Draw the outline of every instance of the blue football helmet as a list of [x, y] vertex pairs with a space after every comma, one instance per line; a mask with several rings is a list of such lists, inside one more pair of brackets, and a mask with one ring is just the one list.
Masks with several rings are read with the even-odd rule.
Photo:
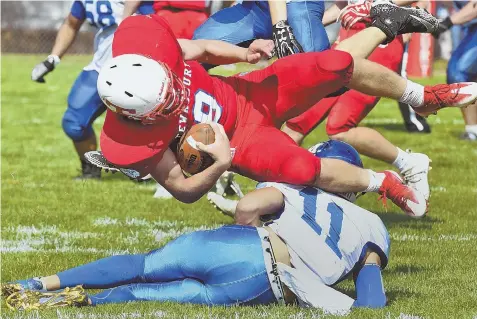
[[[309, 148], [309, 151], [313, 153], [316, 157], [323, 158], [329, 158], [342, 160], [350, 164], [363, 168], [363, 164], [359, 154], [352, 146], [344, 142], [340, 141], [332, 140], [328, 140], [330, 141], [323, 142]], [[351, 202], [354, 202], [356, 199], [356, 193], [340, 193], [336, 195], [338, 195], [346, 199]]]

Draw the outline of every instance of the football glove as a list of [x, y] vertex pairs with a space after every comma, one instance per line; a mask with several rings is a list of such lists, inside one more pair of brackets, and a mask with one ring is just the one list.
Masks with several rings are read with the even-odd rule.
[[347, 30], [349, 29], [358, 22], [370, 23], [371, 19], [369, 15], [372, 3], [370, 1], [366, 1], [363, 3], [351, 4], [342, 9], [338, 18], [336, 22], [340, 22], [342, 27]]
[[443, 33], [447, 31], [453, 26], [453, 22], [451, 21], [450, 17], [448, 17], [443, 20], [439, 20], [439, 25], [437, 31], [433, 33], [433, 35], [436, 39], [437, 38]]
[[60, 60], [59, 56], [51, 55], [49, 56], [48, 56], [46, 60], [36, 65], [33, 69], [31, 75], [31, 79], [34, 81], [41, 83], [45, 83], [45, 81], [44, 76], [54, 70], [55, 66], [59, 64]]
[[275, 50], [277, 57], [280, 58], [296, 53], [300, 53], [304, 52], [302, 46], [298, 42], [295, 37], [292, 28], [288, 24], [287, 20], [282, 20], [275, 24], [272, 31]]

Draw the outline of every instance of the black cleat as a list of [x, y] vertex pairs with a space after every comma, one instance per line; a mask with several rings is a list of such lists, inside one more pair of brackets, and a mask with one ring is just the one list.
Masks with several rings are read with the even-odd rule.
[[92, 164], [87, 161], [83, 160], [81, 160], [81, 175], [78, 176], [74, 179], [77, 180], [96, 179], [100, 179], [101, 177], [101, 169]]
[[477, 134], [475, 134], [471, 132], [464, 132], [460, 137], [461, 140], [463, 140], [475, 142], [477, 141]]
[[133, 169], [120, 168], [109, 162], [103, 155], [101, 151], [90, 151], [84, 154], [87, 161], [101, 171], [103, 168], [106, 172], [110, 172], [114, 173], [117, 172], [121, 172], [132, 180], [140, 182], [145, 181], [140, 176], [139, 172]]
[[426, 119], [418, 114], [407, 104], [403, 103], [399, 103], [399, 107], [404, 121], [405, 126], [407, 131], [411, 133], [431, 133], [431, 129]]
[[390, 2], [383, 0], [374, 2], [370, 11], [370, 16], [372, 20], [371, 26], [377, 27], [385, 33], [388, 39], [383, 43], [385, 44], [391, 42], [397, 35], [409, 33], [433, 33], [437, 31], [439, 26], [439, 22], [438, 19], [425, 10], [418, 7], [399, 7]]

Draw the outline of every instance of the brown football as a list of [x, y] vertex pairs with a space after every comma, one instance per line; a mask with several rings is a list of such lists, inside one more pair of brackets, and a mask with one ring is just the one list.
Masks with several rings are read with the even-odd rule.
[[191, 128], [187, 133], [183, 135], [179, 143], [177, 152], [178, 156], [178, 162], [186, 176], [190, 176], [198, 173], [204, 170], [208, 167], [212, 165], [214, 161], [210, 155], [204, 152], [199, 151], [196, 147], [196, 143], [200, 142], [207, 146], [215, 142], [215, 134], [211, 126], [208, 124], [199, 123], [191, 127]]

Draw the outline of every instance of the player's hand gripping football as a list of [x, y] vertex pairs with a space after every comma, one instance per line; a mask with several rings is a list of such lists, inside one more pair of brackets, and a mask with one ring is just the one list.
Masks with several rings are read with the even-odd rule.
[[232, 159], [229, 139], [228, 138], [222, 125], [214, 122], [207, 122], [212, 128], [214, 132], [215, 136], [215, 142], [211, 144], [207, 145], [197, 141], [196, 147], [201, 151], [208, 153], [213, 159], [216, 163], [226, 168], [230, 167]]
[[275, 24], [272, 31], [273, 39], [276, 53], [278, 58], [281, 58], [296, 53], [300, 53], [304, 52], [303, 48], [298, 42], [295, 37], [292, 29], [288, 24], [287, 20], [282, 20]]
[[338, 18], [338, 20], [343, 28], [347, 30], [357, 23], [361, 21], [367, 23], [371, 22], [370, 13], [371, 5], [372, 5], [371, 1], [366, 1], [363, 3], [351, 4], [342, 9]]
[[274, 44], [272, 40], [257, 39], [251, 43], [248, 49], [246, 59], [248, 63], [255, 64], [259, 62], [263, 58], [270, 59], [273, 55], [274, 48]]
[[59, 64], [60, 60], [59, 56], [51, 55], [49, 56], [48, 56], [46, 60], [36, 65], [33, 69], [31, 75], [31, 79], [34, 81], [41, 83], [45, 83], [45, 81], [44, 76], [45, 76], [49, 73], [54, 70], [55, 66]]

